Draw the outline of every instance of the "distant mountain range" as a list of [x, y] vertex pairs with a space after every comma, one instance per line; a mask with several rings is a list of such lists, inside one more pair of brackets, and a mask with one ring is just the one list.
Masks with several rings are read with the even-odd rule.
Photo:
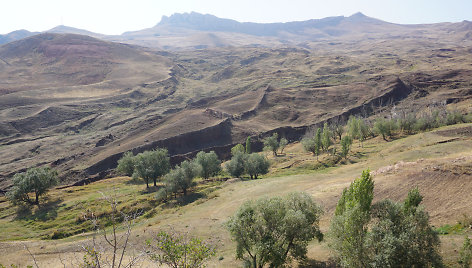
[[[61, 25], [47, 31], [51, 33], [68, 33], [86, 35], [110, 41], [114, 41], [164, 49], [193, 49], [213, 47], [236, 46], [265, 46], [269, 47], [290, 45], [295, 46], [307, 46], [309, 42], [347, 40], [398, 38], [414, 38], [418, 39], [439, 38], [446, 36], [453, 42], [468, 40], [472, 39], [472, 22], [424, 24], [410, 25], [395, 24], [369, 17], [361, 13], [357, 13], [348, 17], [342, 16], [330, 17], [319, 19], [281, 23], [265, 23], [239, 22], [234, 20], [221, 18], [211, 15], [192, 12], [191, 13], [175, 14], [169, 17], [163, 16], [160, 22], [154, 27], [137, 31], [126, 32], [121, 35], [105, 35]], [[39, 33], [20, 30], [4, 35], [0, 35], [0, 45]]]

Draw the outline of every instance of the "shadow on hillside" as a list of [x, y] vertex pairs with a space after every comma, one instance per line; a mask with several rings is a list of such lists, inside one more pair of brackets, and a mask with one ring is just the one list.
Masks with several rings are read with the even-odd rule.
[[146, 184], [144, 180], [140, 179], [135, 179], [131, 178], [131, 179], [125, 182], [125, 184], [130, 185], [144, 185]]
[[60, 198], [53, 201], [48, 200], [44, 203], [40, 203], [40, 205], [38, 208], [36, 205], [32, 206], [24, 205], [18, 207], [17, 214], [14, 220], [31, 220], [46, 221], [54, 219], [57, 217], [57, 212], [59, 205], [63, 200]]
[[306, 259], [306, 260], [300, 263], [298, 267], [303, 268], [337, 268], [342, 266], [337, 265], [334, 261], [330, 260], [326, 261], [319, 261], [312, 259]]
[[141, 194], [147, 194], [156, 192], [161, 188], [163, 187], [161, 186], [151, 186], [148, 188], [146, 188], [138, 192]]

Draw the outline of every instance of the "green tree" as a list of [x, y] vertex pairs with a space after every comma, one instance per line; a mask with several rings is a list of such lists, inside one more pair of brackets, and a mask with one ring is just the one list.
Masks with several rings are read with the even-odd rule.
[[359, 139], [361, 147], [363, 147], [363, 143], [367, 138], [371, 132], [368, 125], [366, 123], [364, 119], [358, 118], [357, 120], [359, 132]]
[[225, 168], [230, 175], [234, 177], [239, 177], [244, 173], [245, 169], [245, 164], [247, 156], [246, 154], [239, 152], [234, 155], [230, 161], [226, 163]]
[[[53, 170], [48, 167], [39, 167], [37, 168], [29, 168], [26, 172], [20, 173], [15, 174], [13, 178], [13, 185], [10, 191], [8, 191], [7, 196], [13, 203], [26, 202], [24, 203], [39, 205], [39, 197], [47, 193], [50, 188], [58, 184], [57, 172]], [[34, 193], [35, 199], [33, 200], [30, 199], [29, 193]]]
[[374, 124], [374, 132], [378, 134], [378, 135], [382, 135], [382, 137], [385, 141], [389, 141], [387, 139], [387, 136], [390, 137], [392, 136], [393, 132], [395, 129], [395, 122], [392, 120], [387, 120], [383, 118], [377, 118], [377, 119]]
[[352, 139], [358, 139], [359, 137], [360, 132], [359, 128], [358, 119], [355, 117], [351, 115], [347, 123], [348, 130], [348, 134], [350, 135]]
[[238, 153], [245, 153], [245, 149], [243, 145], [242, 144], [238, 144], [233, 147], [232, 147], [231, 151], [231, 155], [233, 156], [237, 154]]
[[231, 217], [227, 224], [229, 230], [233, 239], [237, 244], [236, 255], [238, 259], [242, 259], [248, 267], [262, 267], [267, 264], [271, 267], [281, 267], [292, 259], [300, 260], [306, 257], [308, 242], [316, 237], [320, 242], [323, 237], [319, 227], [319, 219], [322, 214], [322, 210], [313, 200], [309, 195], [305, 193], [295, 192], [283, 197], [262, 198], [256, 201], [247, 201], [241, 206], [234, 216]]
[[118, 164], [117, 169], [118, 172], [127, 176], [132, 176], [132, 175], [134, 171], [134, 156], [132, 152], [131, 151], [127, 151], [129, 152], [124, 153], [122, 157], [118, 160]]
[[184, 160], [181, 164], [170, 171], [166, 176], [165, 180], [166, 188], [170, 190], [175, 193], [180, 190], [183, 192], [184, 196], [187, 195], [187, 191], [190, 187], [195, 186], [194, 179], [199, 173], [199, 166], [193, 161]]
[[368, 253], [365, 243], [367, 236], [367, 226], [370, 220], [370, 213], [373, 196], [374, 183], [368, 169], [362, 172], [361, 177], [354, 180], [351, 184], [349, 188], [344, 189], [341, 197], [336, 207], [335, 214], [332, 220], [329, 234], [330, 238], [330, 246], [334, 251], [339, 259], [342, 267], [368, 267], [368, 261], [365, 257]]
[[275, 132], [272, 136], [268, 137], [263, 140], [265, 150], [272, 151], [274, 156], [277, 156], [277, 150], [279, 149], [280, 145], [278, 139], [278, 134], [276, 133]]
[[322, 146], [324, 151], [327, 152], [329, 151], [329, 148], [332, 144], [332, 139], [331, 141], [332, 135], [330, 128], [329, 128], [327, 123], [324, 123], [324, 125], [321, 137], [322, 141]]
[[133, 175], [133, 178], [142, 178], [146, 183], [148, 189], [149, 187], [149, 183], [152, 179], [155, 187], [156, 185], [157, 179], [163, 176], [169, 172], [170, 168], [170, 160], [167, 149], [156, 148], [158, 149], [151, 151], [146, 151], [135, 156], [135, 167]]
[[441, 258], [438, 252], [440, 242], [437, 234], [429, 224], [429, 215], [419, 205], [422, 199], [418, 189], [414, 189], [409, 192], [407, 199], [402, 203], [396, 203], [389, 200], [384, 200], [377, 203], [372, 206], [372, 215], [375, 220], [372, 226], [366, 241], [366, 246], [371, 254], [367, 257], [371, 267], [443, 267]]
[[247, 160], [245, 165], [246, 169], [246, 172], [250, 175], [251, 179], [258, 179], [258, 175], [267, 174], [269, 170], [270, 164], [267, 158], [262, 155], [255, 153], [251, 153], [253, 154], [248, 155]]
[[207, 179], [218, 174], [221, 170], [221, 163], [218, 157], [214, 151], [207, 153], [201, 151], [197, 154], [195, 159], [196, 163], [200, 165], [200, 176], [206, 180]]
[[333, 139], [337, 138], [335, 137], [337, 136], [340, 141], [342, 137], [343, 132], [344, 134], [344, 129], [345, 119], [341, 117], [336, 117], [331, 124], [330, 127], [333, 134]]
[[314, 155], [318, 155], [319, 153], [319, 149], [316, 145], [316, 143], [314, 137], [310, 137], [312, 138], [303, 138], [301, 142], [303, 147], [305, 151], [310, 152]]
[[246, 151], [245, 149], [246, 154], [248, 154], [252, 153], [251, 146], [251, 137], [247, 137], [246, 142], [246, 149], [245, 147]]
[[281, 154], [283, 154], [283, 152], [285, 148], [288, 144], [288, 140], [285, 138], [281, 138], [279, 143], [280, 153]]
[[342, 137], [340, 144], [341, 144], [341, 155], [345, 158], [347, 158], [347, 156], [350, 150], [350, 148], [352, 144], [352, 139], [351, 137], [346, 135], [347, 136]]
[[203, 241], [197, 238], [189, 238], [185, 235], [169, 233], [162, 231], [156, 235], [155, 240], [147, 240], [146, 243], [149, 252], [148, 254], [151, 260], [157, 262], [161, 265], [169, 266], [175, 268], [192, 268], [205, 267], [205, 262], [215, 255], [216, 252], [214, 247]]

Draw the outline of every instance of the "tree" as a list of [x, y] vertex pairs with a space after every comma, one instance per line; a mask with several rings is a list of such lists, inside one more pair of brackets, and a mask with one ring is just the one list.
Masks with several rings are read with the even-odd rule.
[[158, 149], [151, 151], [146, 151], [137, 155], [136, 155], [134, 163], [135, 163], [135, 168], [133, 174], [133, 178], [142, 178], [146, 183], [147, 188], [149, 188], [149, 181], [153, 180], [155, 187], [158, 178], [168, 173], [170, 169], [170, 160], [167, 149], [156, 148]]
[[228, 163], [226, 163], [225, 167], [227, 171], [231, 176], [235, 177], [239, 177], [244, 173], [245, 169], [245, 160], [247, 156], [246, 154], [239, 152], [240, 153], [236, 153]]
[[248, 201], [243, 204], [236, 213], [227, 223], [227, 227], [233, 239], [237, 244], [236, 255], [238, 259], [243, 259], [248, 267], [262, 267], [267, 264], [271, 267], [280, 267], [292, 259], [300, 260], [306, 257], [308, 242], [316, 237], [320, 242], [323, 237], [319, 227], [319, 220], [322, 214], [322, 209], [313, 200], [309, 195], [305, 193], [295, 192], [283, 197], [262, 198], [256, 201]]
[[375, 220], [370, 232], [366, 241], [366, 246], [370, 251], [369, 262], [372, 267], [442, 267], [442, 261], [438, 251], [440, 242], [437, 234], [429, 224], [429, 215], [419, 205], [422, 199], [418, 189], [412, 189], [403, 203], [396, 203], [389, 200], [384, 200], [377, 203], [372, 206], [372, 215]]
[[361, 177], [354, 180], [351, 184], [349, 188], [344, 189], [336, 207], [335, 214], [332, 220], [329, 234], [331, 238], [330, 246], [335, 252], [339, 259], [342, 266], [347, 267], [368, 267], [368, 261], [365, 257], [368, 253], [365, 243], [367, 236], [367, 226], [370, 220], [371, 205], [373, 198], [374, 183], [368, 169], [362, 172]]
[[344, 132], [345, 119], [342, 117], [336, 117], [333, 121], [330, 126], [333, 134], [333, 138], [334, 138], [337, 136], [341, 141], [342, 135]]
[[307, 152], [311, 152], [314, 155], [318, 155], [320, 150], [320, 149], [317, 145], [315, 140], [314, 137], [309, 137], [311, 138], [303, 138], [301, 142], [303, 146], [303, 147]]
[[215, 255], [216, 252], [214, 247], [197, 238], [189, 238], [185, 235], [178, 234], [161, 231], [156, 235], [155, 240], [147, 240], [146, 244], [150, 250], [148, 254], [151, 260], [157, 262], [161, 265], [169, 266], [175, 268], [192, 268], [205, 267], [205, 262]]
[[[110, 212], [99, 218], [92, 211], [88, 211], [84, 218], [90, 222], [94, 231], [91, 241], [86, 244], [80, 246], [85, 253], [83, 257], [83, 262], [72, 266], [79, 267], [89, 268], [104, 267], [116, 268], [125, 267], [132, 267], [139, 262], [142, 254], [138, 253], [130, 247], [130, 238], [133, 226], [137, 217], [141, 214], [138, 210], [131, 213], [124, 213], [118, 209], [118, 202], [115, 190], [113, 195], [108, 196], [102, 193], [103, 199], [107, 202], [110, 207]], [[109, 228], [106, 226], [112, 226]]]
[[327, 123], [325, 121], [321, 137], [323, 150], [326, 152], [330, 151], [329, 150], [329, 148], [332, 144], [331, 138], [332, 134], [329, 128]]
[[363, 146], [363, 141], [365, 141], [369, 135], [370, 134], [370, 130], [369, 127], [363, 119], [360, 118], [358, 119], [357, 120], [359, 132], [359, 141], [360, 141], [362, 148]]
[[207, 153], [200, 151], [196, 156], [195, 160], [198, 165], [200, 165], [200, 176], [206, 180], [207, 179], [218, 174], [221, 170], [221, 163], [218, 157], [214, 151]]
[[359, 126], [357, 118], [351, 115], [347, 123], [348, 129], [348, 134], [350, 135], [352, 139], [356, 139], [359, 138]]
[[245, 153], [247, 154], [251, 154], [252, 150], [251, 149], [251, 137], [247, 137], [246, 142], [246, 146], [245, 150], [246, 148]]
[[232, 147], [231, 151], [231, 155], [233, 156], [237, 154], [238, 153], [245, 153], [245, 149], [243, 145], [242, 144], [238, 144], [233, 147]]
[[[335, 252], [343, 267], [442, 267], [442, 261], [438, 251], [440, 241], [436, 233], [429, 224], [429, 216], [420, 205], [422, 197], [417, 189], [412, 189], [403, 203], [396, 203], [389, 200], [383, 200], [372, 205], [374, 184], [368, 170], [363, 172], [361, 178], [356, 179], [343, 193], [337, 205], [330, 229], [330, 246]], [[369, 233], [367, 225], [371, 227]]]
[[[39, 197], [47, 193], [50, 188], [58, 184], [57, 172], [53, 170], [48, 167], [40, 167], [36, 168], [29, 168], [26, 172], [20, 173], [15, 174], [13, 178], [13, 185], [11, 189], [7, 194], [7, 197], [14, 203], [24, 202], [30, 204], [34, 204], [39, 206]], [[30, 199], [29, 193], [34, 193], [36, 199], [32, 200]]]
[[135, 167], [133, 166], [135, 165], [134, 160], [134, 156], [132, 152], [131, 151], [127, 151], [129, 152], [124, 153], [122, 157], [118, 160], [118, 164], [117, 169], [118, 172], [127, 176], [132, 176]]
[[352, 138], [349, 136], [343, 136], [340, 143], [341, 145], [341, 155], [345, 158], [347, 158], [347, 156], [350, 150], [350, 148], [352, 144]]
[[265, 150], [272, 151], [274, 156], [277, 156], [277, 150], [279, 149], [280, 145], [278, 139], [278, 134], [276, 133], [275, 132], [272, 136], [268, 137], [263, 140]]
[[378, 134], [378, 135], [382, 135], [382, 137], [385, 141], [389, 141], [387, 139], [387, 136], [390, 137], [392, 136], [393, 132], [395, 129], [396, 128], [394, 120], [387, 120], [383, 118], [377, 118], [377, 119], [374, 124], [374, 132]]
[[266, 157], [262, 155], [255, 153], [251, 153], [247, 158], [246, 164], [245, 165], [247, 173], [249, 174], [251, 178], [257, 179], [258, 175], [267, 174], [269, 170], [270, 164]]
[[192, 161], [185, 160], [178, 166], [172, 170], [166, 176], [165, 180], [166, 188], [171, 190], [172, 192], [176, 192], [181, 189], [185, 197], [187, 194], [187, 190], [191, 187], [195, 185], [194, 181], [193, 181], [200, 171], [199, 170], [199, 165]]
[[281, 138], [279, 144], [280, 150], [280, 154], [283, 154], [283, 152], [285, 148], [288, 144], [288, 140], [285, 138]]

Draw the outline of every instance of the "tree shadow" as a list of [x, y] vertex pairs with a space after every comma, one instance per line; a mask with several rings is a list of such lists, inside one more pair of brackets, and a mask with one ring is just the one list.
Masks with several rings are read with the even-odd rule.
[[18, 207], [16, 216], [14, 220], [26, 220], [45, 221], [52, 220], [57, 218], [57, 211], [60, 206], [58, 205], [64, 201], [60, 198], [53, 200], [46, 199], [48, 200], [42, 204], [41, 202], [39, 208], [35, 205], [27, 205], [25, 204]]
[[303, 268], [339, 268], [342, 266], [340, 266], [335, 262], [333, 260], [323, 261], [319, 261], [312, 259], [307, 259], [301, 262], [300, 262], [298, 267]]
[[146, 188], [138, 192], [141, 194], [145, 194], [154, 193], [158, 191], [159, 189], [163, 187], [164, 186], [151, 186], [148, 188]]
[[131, 179], [125, 182], [125, 184], [130, 185], [144, 185], [146, 184], [144, 180], [140, 179], [132, 178]]

